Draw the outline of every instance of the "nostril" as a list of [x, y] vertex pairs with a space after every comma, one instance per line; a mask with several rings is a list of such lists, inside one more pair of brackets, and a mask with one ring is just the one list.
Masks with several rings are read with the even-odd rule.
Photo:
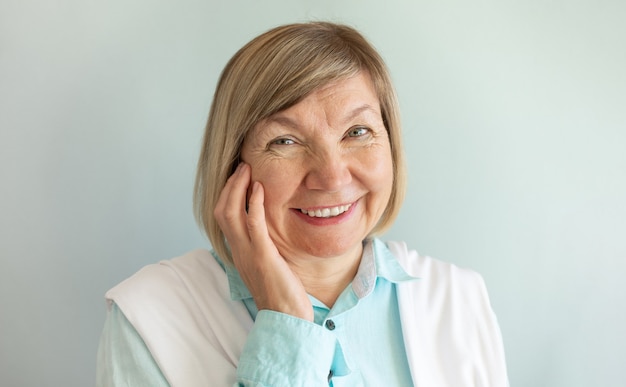
[[335, 191], [348, 184], [351, 180], [351, 175], [346, 163], [342, 160], [335, 159], [320, 163], [311, 163], [309, 166], [309, 173], [308, 173], [305, 181], [307, 188], [330, 191]]

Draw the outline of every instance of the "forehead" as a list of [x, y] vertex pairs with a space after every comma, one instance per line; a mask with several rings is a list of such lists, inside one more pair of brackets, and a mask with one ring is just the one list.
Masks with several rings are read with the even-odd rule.
[[368, 73], [362, 71], [350, 77], [340, 79], [326, 84], [314, 90], [300, 102], [311, 101], [323, 101], [328, 99], [343, 98], [347, 97], [368, 99], [377, 101], [378, 99], [372, 80]]
[[366, 116], [377, 118], [381, 116], [379, 99], [369, 75], [363, 71], [354, 76], [332, 82], [316, 89], [296, 104], [272, 115], [259, 123], [261, 127], [274, 123], [291, 125], [298, 121], [318, 120], [322, 119], [328, 121], [348, 121], [357, 117]]

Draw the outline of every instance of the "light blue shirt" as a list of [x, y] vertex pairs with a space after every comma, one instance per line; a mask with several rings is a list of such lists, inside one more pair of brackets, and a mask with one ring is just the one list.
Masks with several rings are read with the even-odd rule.
[[[405, 272], [383, 242], [375, 239], [366, 244], [360, 266], [352, 283], [345, 289], [331, 309], [310, 295], [314, 310], [314, 323], [269, 310], [258, 311], [250, 293], [234, 268], [227, 266], [223, 267], [228, 276], [232, 299], [244, 303], [255, 322], [239, 360], [237, 379], [240, 386], [256, 386], [330, 385], [335, 387], [368, 385], [411, 386], [412, 382], [402, 335], [395, 283], [416, 280]], [[139, 335], [117, 306], [113, 305], [106, 322], [98, 357], [105, 357], [114, 370], [113, 375], [98, 375], [99, 385], [116, 386], [169, 386]]]

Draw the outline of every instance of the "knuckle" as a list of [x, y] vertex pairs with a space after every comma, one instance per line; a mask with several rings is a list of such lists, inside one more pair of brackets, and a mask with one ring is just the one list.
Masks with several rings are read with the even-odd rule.
[[232, 224], [238, 217], [238, 213], [231, 208], [218, 206], [214, 209], [213, 213], [215, 218], [219, 224]]
[[231, 209], [226, 209], [228, 210], [223, 211], [221, 217], [222, 215], [223, 220], [228, 223], [232, 223], [238, 219], [238, 213], [235, 211]]
[[224, 217], [224, 209], [218, 206], [214, 209], [213, 214], [216, 220], [221, 223], [222, 222], [225, 220]]
[[247, 223], [249, 228], [252, 229], [258, 229], [261, 225], [261, 220], [255, 217], [248, 217]]

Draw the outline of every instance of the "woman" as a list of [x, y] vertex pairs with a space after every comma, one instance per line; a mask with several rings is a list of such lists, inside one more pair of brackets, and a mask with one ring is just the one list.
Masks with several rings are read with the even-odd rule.
[[400, 133], [398, 106], [386, 67], [377, 53], [357, 31], [345, 26], [328, 23], [304, 23], [275, 28], [249, 42], [227, 63], [215, 92], [199, 162], [195, 193], [195, 211], [215, 250], [200, 250], [145, 268], [107, 293], [109, 312], [99, 351], [98, 381], [100, 385], [201, 386], [359, 386], [508, 386], [500, 333], [480, 275], [409, 251], [403, 243], [384, 243], [373, 237], [388, 227], [400, 209], [405, 187], [405, 171]]

